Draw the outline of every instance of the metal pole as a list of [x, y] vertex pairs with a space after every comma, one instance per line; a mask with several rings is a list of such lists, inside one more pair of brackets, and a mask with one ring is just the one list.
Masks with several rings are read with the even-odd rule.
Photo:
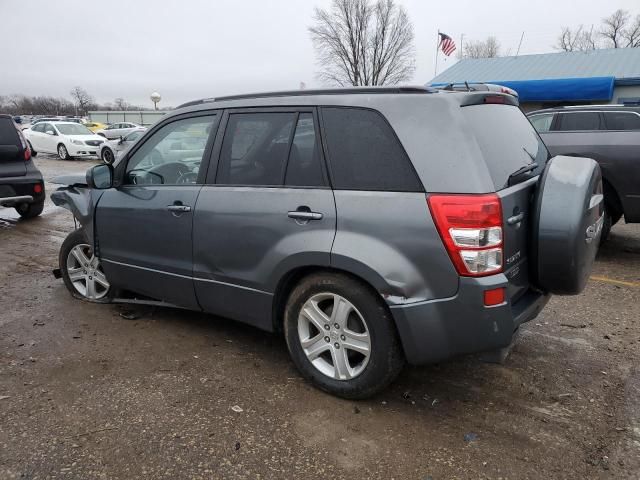
[[520, 54], [519, 53], [524, 36], [525, 32], [523, 30], [521, 37], [519, 45], [517, 50], [516, 57]]
[[437, 76], [438, 55], [440, 44], [440, 33], [438, 28], [437, 40], [436, 45], [435, 62], [434, 77]]

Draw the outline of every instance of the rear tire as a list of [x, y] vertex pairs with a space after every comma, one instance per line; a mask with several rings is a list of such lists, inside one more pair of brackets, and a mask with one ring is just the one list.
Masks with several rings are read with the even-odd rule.
[[44, 206], [44, 198], [40, 202], [28, 204], [26, 203], [18, 205], [15, 209], [20, 216], [24, 219], [28, 219], [33, 218], [38, 216], [42, 213]]
[[345, 275], [334, 273], [318, 273], [304, 278], [290, 294], [285, 310], [284, 327], [286, 341], [292, 360], [303, 376], [321, 390], [347, 399], [363, 399], [372, 396], [388, 386], [400, 373], [405, 361], [393, 320], [386, 305], [379, 296], [367, 286]]
[[113, 289], [109, 283], [100, 264], [99, 258], [94, 256], [92, 247], [84, 229], [78, 229], [69, 234], [62, 244], [59, 255], [59, 266], [65, 286], [75, 298], [94, 303], [107, 303], [111, 300]]
[[609, 207], [605, 202], [603, 223], [600, 240], [600, 245], [602, 245], [607, 239], [610, 233], [611, 227], [615, 224], [610, 213]]

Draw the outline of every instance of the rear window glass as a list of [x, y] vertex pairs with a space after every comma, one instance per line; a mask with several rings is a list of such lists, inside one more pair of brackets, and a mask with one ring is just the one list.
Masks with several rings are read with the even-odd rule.
[[424, 190], [405, 152], [390, 126], [380, 114], [371, 110], [352, 108], [323, 108], [322, 113], [334, 188], [348, 190], [395, 191], [406, 191], [413, 192]]
[[12, 119], [6, 118], [0, 118], [0, 145], [20, 145], [20, 143], [17, 131], [13, 123]]
[[605, 121], [608, 130], [640, 130], [640, 115], [632, 112], [605, 112]]
[[541, 173], [549, 155], [547, 149], [535, 130], [520, 109], [514, 106], [502, 105], [476, 105], [463, 107], [463, 112], [480, 148], [497, 191], [507, 187], [510, 175], [522, 167], [534, 162], [539, 165], [531, 173], [535, 175]]
[[563, 131], [588, 131], [601, 129], [600, 116], [599, 112], [568, 112], [559, 114], [559, 125], [558, 130]]

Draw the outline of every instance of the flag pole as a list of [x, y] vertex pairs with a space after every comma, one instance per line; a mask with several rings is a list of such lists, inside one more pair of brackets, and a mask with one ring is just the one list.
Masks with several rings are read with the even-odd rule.
[[436, 47], [435, 60], [435, 64], [434, 77], [437, 76], [438, 55], [440, 43], [440, 32], [438, 28]]

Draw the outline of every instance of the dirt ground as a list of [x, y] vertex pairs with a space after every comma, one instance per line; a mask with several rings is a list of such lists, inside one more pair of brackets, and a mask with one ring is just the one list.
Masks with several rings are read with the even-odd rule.
[[[481, 363], [472, 357], [421, 368], [407, 368], [395, 384], [373, 400], [358, 402], [340, 400], [315, 390], [300, 378], [288, 357], [283, 339], [221, 318], [171, 309], [89, 304], [72, 299], [61, 282], [52, 276], [61, 242], [74, 225], [68, 211], [49, 205], [39, 219], [19, 222], [13, 210], [0, 209], [0, 479], [183, 478], [277, 479], [328, 478], [432, 479], [563, 479], [640, 478], [640, 225], [617, 225], [600, 253], [586, 292], [576, 297], [555, 297], [537, 319], [524, 326], [511, 354], [503, 365]], [[48, 180], [60, 173], [83, 171], [95, 161], [64, 162], [40, 156], [35, 160]]]

